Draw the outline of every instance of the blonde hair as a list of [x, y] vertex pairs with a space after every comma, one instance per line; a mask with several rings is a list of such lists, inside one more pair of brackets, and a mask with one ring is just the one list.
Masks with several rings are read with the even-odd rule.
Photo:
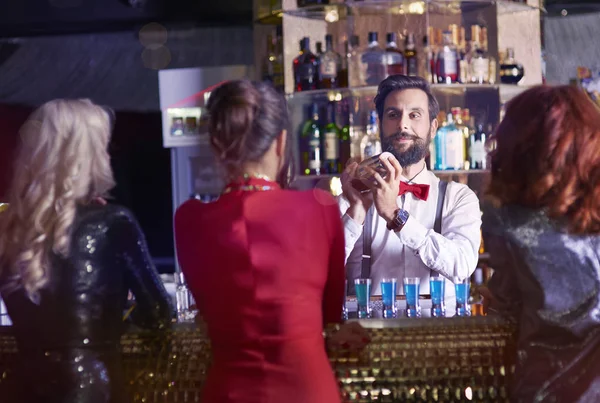
[[99, 196], [105, 196], [114, 185], [108, 149], [111, 127], [109, 115], [105, 109], [85, 99], [75, 100], [65, 100], [59, 99], [48, 102], [35, 110], [20, 130], [21, 146], [14, 167], [12, 182], [8, 192], [9, 208], [0, 215], [0, 276], [3, 290], [10, 291], [23, 287], [30, 299], [36, 302], [39, 290], [48, 285], [51, 254], [65, 257], [69, 255], [71, 232], [78, 204], [84, 204]]

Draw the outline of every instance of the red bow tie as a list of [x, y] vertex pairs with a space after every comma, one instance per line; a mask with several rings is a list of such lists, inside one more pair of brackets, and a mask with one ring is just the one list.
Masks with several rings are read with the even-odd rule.
[[400, 182], [399, 191], [399, 196], [400, 196], [408, 192], [412, 192], [414, 196], [419, 199], [425, 201], [427, 200], [430, 186], [421, 184], [411, 184], [404, 182]]

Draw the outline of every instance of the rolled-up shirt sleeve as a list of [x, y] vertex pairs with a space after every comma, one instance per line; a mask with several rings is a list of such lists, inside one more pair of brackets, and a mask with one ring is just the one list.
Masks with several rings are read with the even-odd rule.
[[403, 244], [410, 248], [422, 261], [426, 266], [451, 280], [456, 277], [462, 280], [470, 276], [476, 268], [481, 237], [481, 212], [478, 198], [472, 190], [467, 187], [456, 184], [448, 186], [443, 210], [441, 234], [427, 228], [413, 217], [409, 217], [405, 225], [397, 234]]

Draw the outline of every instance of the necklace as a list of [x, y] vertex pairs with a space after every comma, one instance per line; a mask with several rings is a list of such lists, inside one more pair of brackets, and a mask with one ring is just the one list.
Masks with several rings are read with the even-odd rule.
[[411, 183], [417, 175], [418, 176], [426, 167], [426, 165], [424, 161], [423, 166], [416, 175], [415, 175], [411, 178], [407, 180], [407, 183]]
[[[222, 194], [226, 194], [235, 191], [266, 191], [275, 190], [280, 187], [267, 176], [262, 174], [252, 174], [244, 173], [241, 178], [233, 180], [230, 184], [226, 186], [222, 193]], [[253, 181], [257, 181], [266, 182], [265, 184], [251, 183], [249, 182]]]

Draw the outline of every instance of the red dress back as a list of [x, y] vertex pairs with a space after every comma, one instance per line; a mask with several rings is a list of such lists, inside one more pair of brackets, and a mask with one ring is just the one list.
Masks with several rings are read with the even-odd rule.
[[[203, 394], [203, 403], [251, 402], [256, 403], [338, 403], [340, 399], [338, 386], [326, 354], [322, 332], [324, 323], [340, 322], [344, 291], [344, 239], [339, 210], [334, 199], [323, 191], [300, 192], [280, 189], [272, 182], [251, 178], [242, 191], [237, 186], [214, 202], [206, 204], [196, 200], [187, 201], [175, 213], [175, 230], [177, 253], [181, 268], [207, 327], [213, 350], [213, 362], [209, 371]], [[255, 191], [265, 184], [273, 190]]]

